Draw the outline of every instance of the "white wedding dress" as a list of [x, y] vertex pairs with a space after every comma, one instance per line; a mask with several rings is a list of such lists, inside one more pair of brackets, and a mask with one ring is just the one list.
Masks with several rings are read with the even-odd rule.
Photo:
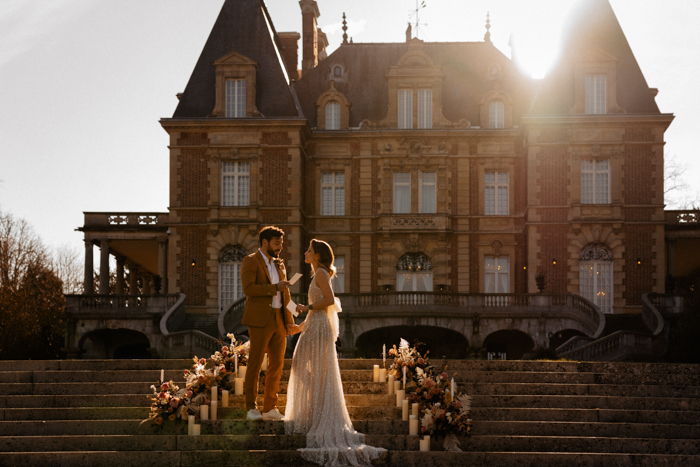
[[[285, 431], [287, 435], [298, 434], [306, 434], [306, 448], [299, 449], [304, 459], [321, 465], [332, 466], [356, 466], [371, 465], [372, 460], [379, 457], [386, 449], [364, 445], [364, 435], [355, 431], [350, 419], [346, 406], [335, 345], [337, 337], [337, 314], [334, 309], [309, 310], [294, 354], [288, 387], [285, 414]], [[323, 293], [316, 283], [316, 279], [330, 281], [327, 271], [319, 269], [309, 288], [309, 304], [323, 300]]]

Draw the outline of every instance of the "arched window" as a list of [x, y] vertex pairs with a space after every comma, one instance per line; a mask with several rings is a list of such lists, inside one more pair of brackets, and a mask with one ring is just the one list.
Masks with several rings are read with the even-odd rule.
[[504, 106], [503, 101], [498, 100], [492, 101], [489, 105], [489, 128], [504, 128]]
[[342, 70], [340, 66], [336, 66], [335, 68], [334, 66], [334, 76], [341, 76]]
[[248, 254], [246, 250], [239, 245], [229, 245], [221, 251], [218, 259], [219, 265], [219, 311], [223, 312], [234, 302], [243, 297], [242, 286], [240, 278], [240, 271], [242, 259]]
[[396, 267], [397, 271], [396, 291], [433, 291], [433, 280], [432, 265], [428, 257], [422, 253], [405, 253], [399, 260]]
[[329, 102], [326, 106], [326, 129], [331, 130], [336, 130], [340, 128], [340, 105], [336, 102]]
[[595, 304], [605, 313], [613, 313], [613, 256], [611, 252], [605, 245], [599, 244], [589, 244], [582, 252], [579, 258], [580, 270], [580, 295]]

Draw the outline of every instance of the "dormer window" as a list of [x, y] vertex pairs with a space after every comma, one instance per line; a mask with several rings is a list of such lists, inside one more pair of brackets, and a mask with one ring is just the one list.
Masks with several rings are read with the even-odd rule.
[[498, 100], [492, 101], [489, 105], [489, 128], [495, 129], [504, 128], [504, 105], [502, 101]]
[[326, 121], [326, 130], [336, 130], [340, 129], [340, 105], [336, 102], [329, 102], [326, 106], [326, 116], [325, 114]]
[[585, 78], [585, 114], [606, 114], [606, 76], [602, 75], [587, 75]]
[[339, 77], [341, 76], [342, 72], [342, 70], [340, 66], [336, 66], [335, 68], [334, 66], [334, 73], [333, 71], [334, 76]]
[[246, 82], [242, 79], [230, 79], [226, 81], [226, 118], [240, 118], [245, 117], [246, 109], [245, 102], [246, 104]]

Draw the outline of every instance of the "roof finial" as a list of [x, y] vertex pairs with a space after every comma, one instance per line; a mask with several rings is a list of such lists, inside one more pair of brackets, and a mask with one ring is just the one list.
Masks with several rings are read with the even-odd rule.
[[343, 20], [342, 24], [343, 24], [342, 28], [344, 32], [343, 35], [343, 44], [347, 44], [348, 43], [347, 38], [348, 40], [348, 37], [346, 33], [347, 29], [347, 25], [345, 12], [343, 12]]
[[489, 31], [491, 27], [490, 22], [490, 12], [487, 11], [486, 30], [485, 36], [484, 37], [484, 41], [488, 43], [492, 43], [490, 37], [491, 35]]

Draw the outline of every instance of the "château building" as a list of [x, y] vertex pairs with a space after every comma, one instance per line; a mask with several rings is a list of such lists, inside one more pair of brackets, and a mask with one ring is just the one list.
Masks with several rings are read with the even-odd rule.
[[669, 277], [696, 274], [700, 263], [696, 212], [664, 212], [664, 134], [674, 116], [660, 111], [654, 99], [658, 91], [649, 87], [608, 0], [582, 0], [564, 34], [561, 59], [543, 80], [530, 79], [491, 42], [488, 21], [483, 42], [427, 42], [410, 36], [396, 43], [354, 43], [346, 38], [332, 54], [327, 54], [328, 39], [316, 24], [324, 1], [300, 0], [302, 32], [277, 32], [263, 0], [226, 0], [172, 116], [160, 121], [169, 138], [170, 195], [167, 213], [86, 213], [83, 228], [86, 244], [86, 290], [93, 290], [93, 244], [99, 245], [102, 259], [117, 256], [116, 295], [109, 296], [109, 271], [101, 267], [99, 294], [70, 299], [66, 348], [92, 355], [114, 356], [121, 341], [150, 348], [153, 355], [175, 355], [180, 348], [194, 349], [230, 331], [240, 332], [241, 287], [239, 273], [241, 259], [258, 248], [257, 232], [266, 225], [277, 225], [286, 231], [283, 256], [289, 271], [307, 273], [292, 289], [300, 301], [310, 281], [303, 254], [311, 238], [325, 239], [334, 249], [338, 273], [333, 283], [347, 310], [341, 317], [341, 350], [352, 356], [370, 354], [386, 336], [403, 332], [433, 344], [461, 349], [453, 355], [501, 353], [516, 357], [537, 347], [557, 347], [573, 337], [594, 342], [604, 336], [606, 316], [644, 315], [649, 337], [659, 332], [662, 303], [678, 306], [678, 299], [664, 295]]

